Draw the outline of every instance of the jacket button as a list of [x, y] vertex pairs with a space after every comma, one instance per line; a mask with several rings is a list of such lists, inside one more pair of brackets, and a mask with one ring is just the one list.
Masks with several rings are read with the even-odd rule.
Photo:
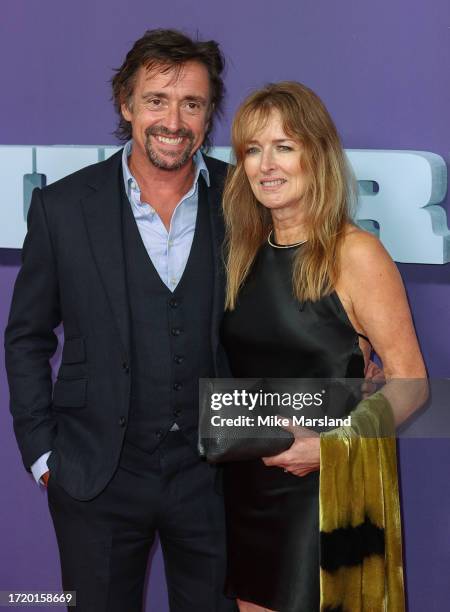
[[176, 417], [180, 416], [181, 412], [181, 410], [179, 409], [175, 409], [174, 412], [174, 416]]
[[184, 357], [180, 355], [176, 355], [174, 358], [174, 362], [177, 364], [181, 364], [184, 360]]
[[119, 419], [119, 425], [120, 427], [124, 427], [126, 423], [126, 418], [123, 416], [122, 415]]
[[125, 373], [129, 373], [130, 370], [129, 365], [127, 362], [123, 362], [122, 365], [122, 367]]
[[182, 384], [180, 383], [174, 383], [173, 388], [176, 391], [178, 391], [182, 389]]
[[155, 435], [156, 435], [157, 438], [160, 438], [162, 435], [162, 430], [158, 430]]
[[170, 307], [175, 309], [176, 308], [179, 306], [180, 302], [178, 299], [172, 298], [169, 301], [169, 305]]
[[179, 328], [176, 327], [171, 329], [171, 332], [173, 336], [179, 336], [181, 334], [182, 330]]

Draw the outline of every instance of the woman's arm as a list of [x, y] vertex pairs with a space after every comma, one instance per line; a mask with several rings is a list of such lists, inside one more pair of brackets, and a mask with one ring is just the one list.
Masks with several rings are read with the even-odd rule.
[[404, 287], [397, 267], [379, 240], [373, 235], [353, 227], [348, 232], [342, 248], [340, 278], [336, 286], [336, 290], [356, 331], [367, 336], [381, 360], [387, 382], [382, 391], [392, 405], [396, 424], [403, 422], [408, 416], [424, 403], [427, 397], [426, 371], [416, 336]]

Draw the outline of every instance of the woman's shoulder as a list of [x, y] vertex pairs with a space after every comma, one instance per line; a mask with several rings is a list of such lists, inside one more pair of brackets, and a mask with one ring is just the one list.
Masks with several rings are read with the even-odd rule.
[[345, 234], [341, 247], [340, 256], [341, 280], [346, 279], [351, 285], [365, 280], [371, 282], [385, 278], [398, 277], [398, 271], [395, 264], [387, 251], [379, 239], [374, 235], [353, 225], [349, 224], [344, 230]]
[[364, 266], [375, 261], [382, 263], [386, 261], [393, 262], [380, 240], [375, 235], [360, 228], [352, 224], [348, 224], [344, 230], [344, 238], [341, 245], [341, 259], [342, 263], [351, 262], [360, 266]]

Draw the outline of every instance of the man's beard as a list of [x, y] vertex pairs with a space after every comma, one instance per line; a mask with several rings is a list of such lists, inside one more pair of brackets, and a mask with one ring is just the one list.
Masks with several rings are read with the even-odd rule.
[[[148, 159], [155, 167], [170, 171], [179, 169], [187, 164], [191, 160], [195, 137], [192, 131], [184, 128], [181, 128], [173, 132], [163, 126], [153, 126], [146, 129], [145, 133], [146, 135], [145, 148]], [[176, 138], [181, 137], [188, 139], [183, 151], [170, 151], [170, 144], [163, 158], [153, 147], [151, 137], [159, 136], [163, 136]], [[166, 157], [172, 157], [174, 161], [168, 161]]]

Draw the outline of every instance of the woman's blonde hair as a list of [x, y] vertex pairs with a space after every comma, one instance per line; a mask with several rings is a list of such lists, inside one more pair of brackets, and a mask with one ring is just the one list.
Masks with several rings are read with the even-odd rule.
[[230, 167], [225, 186], [223, 202], [226, 231], [226, 246], [227, 284], [226, 307], [231, 310], [235, 307], [239, 290], [250, 270], [258, 250], [267, 238], [272, 228], [271, 214], [254, 196], [244, 169], [246, 148], [257, 132], [266, 125], [273, 111], [279, 111], [285, 133], [302, 144], [301, 167], [307, 178], [307, 186], [302, 201], [305, 217], [308, 240], [295, 259], [293, 269], [293, 294], [302, 302], [308, 300], [315, 301], [332, 291], [339, 274], [339, 252], [350, 217], [349, 206], [354, 186], [335, 125], [321, 100], [314, 92], [302, 84], [290, 81], [270, 84], [247, 97], [236, 113], [232, 127], [232, 143], [236, 159], [236, 166]]

